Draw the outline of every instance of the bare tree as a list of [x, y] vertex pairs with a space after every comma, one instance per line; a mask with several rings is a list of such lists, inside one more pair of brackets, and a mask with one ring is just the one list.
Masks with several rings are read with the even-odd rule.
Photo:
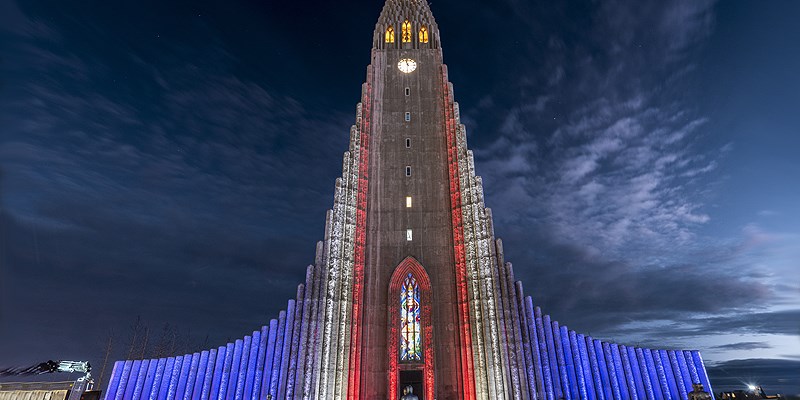
[[128, 350], [126, 359], [144, 358], [147, 348], [149, 333], [149, 329], [143, 321], [140, 315], [137, 317], [130, 329], [130, 336]]
[[102, 387], [103, 380], [108, 360], [113, 350], [114, 334], [113, 328], [108, 331], [107, 338], [104, 353], [103, 361], [100, 372], [99, 376], [96, 383], [98, 387]]

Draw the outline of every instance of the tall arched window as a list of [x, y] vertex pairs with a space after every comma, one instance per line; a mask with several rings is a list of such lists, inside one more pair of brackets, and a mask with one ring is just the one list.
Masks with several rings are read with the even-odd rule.
[[402, 282], [400, 297], [400, 360], [406, 362], [421, 361], [422, 357], [422, 340], [420, 306], [420, 290], [416, 280], [410, 271]]
[[391, 25], [387, 27], [385, 34], [385, 42], [388, 43], [394, 43], [395, 41], [395, 36], [393, 27]]
[[387, 353], [390, 400], [398, 400], [400, 376], [400, 370], [413, 371], [422, 371], [424, 384], [423, 392], [426, 399], [433, 399], [435, 386], [434, 365], [433, 327], [431, 321], [433, 303], [430, 278], [422, 265], [414, 257], [408, 256], [395, 268], [390, 279], [388, 291], [390, 301], [387, 303], [390, 322], [387, 327], [388, 346]]
[[418, 35], [420, 44], [421, 43], [427, 43], [429, 42], [428, 31], [426, 27], [422, 26], [419, 31], [419, 35]]
[[412, 35], [411, 24], [407, 19], [402, 25], [402, 42], [405, 43], [410, 43], [412, 39]]

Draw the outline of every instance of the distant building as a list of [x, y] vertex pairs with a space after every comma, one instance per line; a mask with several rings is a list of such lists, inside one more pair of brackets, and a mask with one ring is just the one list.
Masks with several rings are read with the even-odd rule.
[[[0, 400], [68, 400], [75, 381], [63, 381], [61, 382], [12, 382], [0, 383]], [[97, 390], [88, 390], [83, 393], [80, 398], [82, 400], [99, 400], [101, 397], [101, 391]]]
[[719, 400], [753, 400], [776, 399], [781, 399], [786, 398], [780, 394], [774, 395], [767, 395], [764, 391], [761, 386], [753, 386], [746, 390], [739, 390], [728, 392], [722, 392], [719, 396]]

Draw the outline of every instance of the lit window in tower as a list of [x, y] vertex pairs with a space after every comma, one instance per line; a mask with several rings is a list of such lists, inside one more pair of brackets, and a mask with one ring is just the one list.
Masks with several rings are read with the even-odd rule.
[[420, 44], [421, 43], [427, 43], [429, 42], [428, 31], [426, 27], [422, 26], [419, 31], [419, 35], [418, 35]]
[[405, 201], [407, 209], [412, 207], [412, 197], [410, 196], [406, 196], [406, 201]]
[[422, 355], [421, 343], [420, 290], [417, 282], [412, 273], [408, 273], [401, 288], [400, 299], [400, 360], [412, 362], [415, 361], [421, 361]]
[[388, 43], [393, 43], [395, 42], [395, 38], [393, 26], [392, 28], [391, 24], [386, 30], [385, 35], [385, 42]]
[[412, 39], [411, 23], [407, 20], [402, 24], [402, 42], [405, 43], [410, 43]]

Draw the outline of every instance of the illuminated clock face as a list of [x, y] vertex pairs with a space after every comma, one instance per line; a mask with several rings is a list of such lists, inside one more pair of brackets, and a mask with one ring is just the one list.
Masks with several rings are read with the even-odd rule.
[[401, 59], [398, 63], [398, 68], [401, 72], [406, 73], [410, 73], [414, 71], [417, 67], [417, 65], [415, 61], [411, 59]]

